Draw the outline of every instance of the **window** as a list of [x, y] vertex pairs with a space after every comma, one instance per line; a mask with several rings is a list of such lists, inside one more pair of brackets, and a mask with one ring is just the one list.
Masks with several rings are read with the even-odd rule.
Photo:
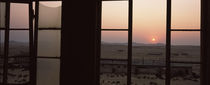
[[[128, 64], [127, 66], [128, 60], [127, 62], [128, 58], [128, 2], [126, 1], [106, 1], [102, 2], [102, 19], [101, 38], [101, 46], [100, 69], [100, 84], [103, 85], [112, 85], [110, 84], [126, 85], [127, 83], [128, 73], [127, 68], [128, 70]], [[114, 17], [117, 19], [113, 20], [113, 18]]]
[[14, 84], [21, 85], [35, 84], [38, 85], [59, 85], [60, 79], [60, 60], [61, 54], [60, 56], [61, 46], [61, 14], [62, 0], [54, 1], [56, 0], [27, 1], [15, 0], [11, 1], [9, 0], [7, 1], [1, 1], [0, 4], [0, 62], [1, 60], [0, 67], [0, 84], [5, 85], [9, 84], [14, 85]]
[[[41, 1], [39, 2], [38, 23], [38, 31], [37, 54], [37, 85], [59, 85], [60, 77], [60, 59], [61, 33], [61, 5], [62, 7], [61, 1], [52, 1], [54, 2], [48, 1]], [[50, 16], [49, 15], [49, 14], [54, 14]]]
[[[1, 2], [1, 15], [0, 13], [1, 19], [1, 23], [0, 27], [1, 35], [0, 43], [1, 47], [1, 76], [0, 78], [1, 82], [3, 85], [8, 84], [28, 84], [31, 77], [30, 70], [30, 61], [31, 63], [30, 57], [32, 56], [30, 52], [31, 52], [30, 49], [32, 45], [30, 39], [32, 39], [32, 35], [31, 37], [29, 31], [34, 28], [30, 28], [29, 25], [29, 17], [30, 19], [29, 15], [33, 16], [28, 12], [30, 8], [30, 4], [22, 3], [5, 2]], [[23, 22], [18, 21], [22, 18]], [[17, 36], [18, 34], [22, 34], [18, 37]], [[27, 16], [22, 16], [24, 14]], [[23, 10], [18, 10], [21, 9]]]
[[200, 75], [201, 58], [200, 47], [200, 39], [201, 35], [200, 30], [200, 0], [102, 0], [101, 5], [101, 28], [97, 29], [101, 31], [100, 64], [100, 85], [165, 85], [184, 85], [188, 84], [199, 85], [201, 84]]

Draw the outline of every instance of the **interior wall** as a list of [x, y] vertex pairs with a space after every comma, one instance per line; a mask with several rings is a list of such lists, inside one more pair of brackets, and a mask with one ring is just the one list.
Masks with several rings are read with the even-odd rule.
[[208, 0], [201, 0], [201, 26], [202, 30], [201, 35], [201, 50], [202, 62], [201, 81], [201, 85], [210, 85], [210, 37], [209, 39], [210, 35], [210, 1]]
[[[61, 37], [62, 35], [61, 64], [61, 80], [60, 85], [69, 85], [73, 84], [82, 85], [96, 85], [97, 76], [96, 63], [97, 65], [96, 58], [97, 60], [96, 53], [96, 45], [95, 40], [97, 40], [96, 30], [97, 28], [97, 8], [99, 0], [64, 0], [63, 3], [63, 15], [62, 33]], [[210, 85], [210, 52], [208, 52], [210, 49], [210, 44], [209, 46], [210, 40], [210, 4], [209, 6], [210, 2], [209, 0], [201, 0], [202, 2], [202, 16], [201, 21], [202, 31], [201, 35], [202, 39], [201, 44], [202, 42], [202, 50], [201, 48], [202, 54], [202, 70], [201, 74], [202, 78], [201, 80], [202, 84], [200, 85]]]
[[79, 85], [96, 85], [96, 73], [97, 75], [96, 66], [96, 45], [96, 39], [97, 17], [97, 11], [98, 1], [100, 0], [63, 0], [62, 19], [62, 39], [61, 44], [62, 42], [61, 51], [61, 76], [60, 85], [70, 85], [74, 84]]

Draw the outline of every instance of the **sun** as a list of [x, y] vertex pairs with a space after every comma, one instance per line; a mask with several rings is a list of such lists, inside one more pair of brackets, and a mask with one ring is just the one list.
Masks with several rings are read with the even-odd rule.
[[152, 42], [155, 42], [157, 40], [154, 38], [152, 38]]

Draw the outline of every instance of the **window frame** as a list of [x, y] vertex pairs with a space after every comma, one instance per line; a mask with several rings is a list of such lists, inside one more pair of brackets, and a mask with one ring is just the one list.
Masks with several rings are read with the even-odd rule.
[[[41, 30], [57, 30], [62, 31], [62, 27], [60, 28], [54, 28], [56, 29], [50, 28], [45, 28], [43, 29], [38, 27], [39, 7], [39, 2], [46, 1], [48, 2], [53, 1], [61, 1], [62, 4], [62, 0], [1, 0], [0, 2], [2, 2], [6, 4], [5, 9], [6, 13], [5, 23], [5, 28], [0, 28], [0, 31], [4, 31], [5, 32], [4, 35], [4, 54], [3, 61], [4, 59], [3, 66], [3, 73], [2, 77], [3, 77], [2, 81], [2, 85], [7, 85], [8, 83], [7, 84], [8, 77], [7, 79], [8, 71], [8, 62], [9, 58], [16, 58], [16, 56], [12, 57], [9, 57], [9, 43], [10, 31], [28, 31], [29, 35], [29, 48], [30, 68], [29, 66], [30, 76], [29, 81], [28, 83], [32, 85], [37, 85], [37, 60], [38, 58], [43, 59], [56, 59], [60, 61], [59, 63], [61, 63], [61, 58], [60, 60], [61, 56], [60, 54], [60, 57], [43, 57], [37, 56], [38, 48], [37, 49], [38, 43], [38, 31]], [[29, 23], [29, 29], [21, 28], [10, 28], [10, 9], [11, 3], [15, 3], [26, 4], [28, 5], [29, 13], [29, 20], [28, 25]], [[33, 10], [33, 5], [35, 5], [35, 7]], [[20, 58], [23, 58], [27, 56], [24, 56]], [[61, 21], [61, 26], [62, 24], [62, 19]], [[60, 47], [61, 49], [61, 44], [60, 43]], [[59, 78], [59, 83], [60, 81], [60, 77]], [[19, 84], [17, 85], [21, 85], [23, 84]], [[34, 23], [33, 21], [34, 19]], [[61, 50], [60, 51], [61, 54]], [[60, 73], [58, 74], [60, 75]], [[34, 3], [36, 4], [33, 4]], [[62, 18], [62, 15], [61, 16]]]
[[[101, 55], [101, 32], [104, 31], [127, 31], [128, 33], [128, 51], [127, 68], [127, 85], [131, 85], [131, 81], [132, 81], [131, 77], [132, 63], [132, 41], [133, 21], [133, 0], [100, 0], [99, 10], [100, 10], [99, 16], [96, 18], [100, 19], [98, 20], [99, 24], [97, 29], [99, 33], [98, 34], [98, 43], [100, 43], [100, 44], [98, 44], [99, 47], [97, 49], [98, 54], [97, 56], [99, 57], [98, 60], [99, 61], [97, 67], [98, 65], [98, 71], [100, 71], [100, 65]], [[105, 1], [128, 1], [128, 12], [129, 10], [128, 19], [128, 29], [103, 29], [101, 25], [102, 17], [102, 2]], [[201, 59], [203, 59], [204, 56], [201, 55], [203, 55], [201, 51], [203, 50], [201, 48], [200, 51], [200, 62], [172, 62], [171, 59], [171, 32], [181, 31], [186, 32], [200, 32], [200, 49], [202, 46], [202, 29], [203, 29], [200, 25], [200, 29], [172, 29], [171, 25], [172, 5], [172, 0], [166, 0], [167, 4], [166, 2], [166, 46], [165, 44], [166, 48], [165, 55], [166, 61], [165, 59], [166, 67], [166, 71], [165, 73], [166, 77], [165, 81], [165, 85], [171, 85], [171, 65], [173, 63], [193, 64], [197, 64], [200, 65], [200, 72], [202, 72], [202, 68], [203, 64], [201, 63], [203, 63]], [[201, 73], [200, 74], [200, 84], [202, 84], [202, 78], [203, 80]], [[100, 72], [97, 75], [98, 80], [100, 81]], [[98, 82], [98, 85], [100, 85], [100, 82]], [[201, 15], [200, 18], [201, 20]], [[203, 0], [199, 0], [201, 1]]]

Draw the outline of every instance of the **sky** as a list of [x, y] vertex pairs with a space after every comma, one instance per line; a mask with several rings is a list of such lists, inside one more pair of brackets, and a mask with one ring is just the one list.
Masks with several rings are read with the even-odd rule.
[[[166, 41], [166, 0], [134, 0], [133, 3], [133, 42], [149, 44], [160, 43], [165, 43]], [[171, 24], [173, 29], [200, 29], [200, 0], [172, 0], [172, 22]], [[103, 1], [102, 6], [102, 29], [128, 29], [128, 2], [126, 1]], [[28, 28], [28, 5], [24, 4], [12, 4], [11, 7], [11, 18], [10, 27], [23, 28]], [[199, 45], [200, 43], [200, 33], [198, 32], [172, 32], [172, 36], [171, 38], [172, 44], [179, 45]], [[111, 32], [109, 32], [105, 31], [107, 32], [102, 32], [102, 41], [107, 42], [122, 43], [126, 43], [128, 37], [128, 33], [124, 31], [116, 32], [117, 31]], [[28, 41], [26, 35], [29, 33], [25, 32], [17, 32], [12, 34], [11, 40], [19, 39], [21, 41]], [[50, 7], [57, 7], [61, 5], [61, 3], [53, 2], [49, 3], [45, 2], [40, 3]]]
[[[11, 2], [10, 14], [11, 12], [10, 17], [10, 28], [24, 28], [28, 29], [29, 28], [29, 24], [27, 23], [29, 23], [28, 4], [12, 3]], [[10, 40], [13, 41], [24, 42], [28, 42], [29, 40], [29, 31], [11, 31], [10, 34]], [[49, 7], [54, 8], [59, 7], [57, 6], [61, 6], [61, 2], [41, 2], [39, 3]], [[3, 36], [3, 32], [1, 32], [2, 34]], [[52, 13], [51, 15], [53, 15]]]
[[[133, 3], [133, 42], [150, 44], [157, 43], [165, 43], [166, 41], [166, 0], [134, 0]], [[200, 29], [200, 0], [172, 0], [172, 29]], [[128, 27], [128, 2], [126, 1], [104, 1], [102, 4], [102, 28], [107, 29], [127, 29]], [[199, 45], [200, 43], [200, 33], [198, 32], [172, 32], [172, 36], [171, 38], [172, 44], [177, 45]], [[107, 32], [102, 32], [102, 41], [107, 42], [112, 42], [116, 43], [127, 42], [127, 32], [109, 32], [105, 31]]]
[[[60, 55], [60, 42], [61, 32], [58, 30], [42, 30], [38, 32], [38, 56], [50, 56], [59, 57]], [[40, 2], [39, 17], [39, 27], [43, 28], [60, 28], [61, 26], [61, 2]], [[28, 29], [29, 27], [29, 11], [28, 4], [12, 3], [11, 2], [10, 15], [10, 28], [16, 29], [19, 28], [23, 28]], [[29, 31], [27, 30], [12, 30], [10, 31], [10, 35], [9, 37], [10, 41], [21, 42], [29, 43]], [[1, 32], [1, 36], [2, 35], [5, 33]], [[1, 37], [2, 39], [3, 41], [3, 37]], [[46, 51], [47, 49], [47, 53]]]

